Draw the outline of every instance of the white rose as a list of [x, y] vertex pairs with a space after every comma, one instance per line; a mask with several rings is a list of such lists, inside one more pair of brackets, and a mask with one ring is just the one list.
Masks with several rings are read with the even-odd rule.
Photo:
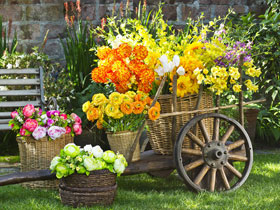
[[103, 152], [102, 148], [98, 145], [92, 148], [92, 152], [95, 157], [100, 158], [103, 156]]
[[57, 156], [56, 157], [55, 156], [51, 162], [50, 169], [53, 170], [54, 170], [57, 165], [59, 162], [61, 158]]
[[90, 171], [96, 170], [98, 167], [94, 159], [86, 156], [84, 158], [84, 165], [87, 170]]
[[125, 165], [123, 163], [121, 159], [116, 159], [114, 163], [114, 170], [119, 174], [123, 173], [125, 169]]
[[92, 149], [93, 149], [92, 145], [89, 144], [84, 146], [84, 151], [89, 152], [87, 153], [92, 154]]
[[9, 63], [8, 65], [7, 63], [7, 69], [12, 69], [13, 65]]
[[185, 74], [185, 69], [181, 66], [177, 69], [177, 73], [182, 76], [183, 75]]

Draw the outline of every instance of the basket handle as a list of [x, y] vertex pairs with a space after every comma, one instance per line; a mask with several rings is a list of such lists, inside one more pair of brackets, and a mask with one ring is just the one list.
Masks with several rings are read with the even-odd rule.
[[[143, 130], [144, 130], [146, 119], [139, 128], [137, 134], [133, 143], [130, 149], [126, 155], [127, 159], [127, 162], [130, 163], [132, 161], [133, 153], [135, 150], [137, 145], [137, 141], [138, 142]], [[167, 77], [167, 75], [165, 75], [162, 80], [158, 89], [151, 105], [152, 108], [155, 104], [162, 90]]]

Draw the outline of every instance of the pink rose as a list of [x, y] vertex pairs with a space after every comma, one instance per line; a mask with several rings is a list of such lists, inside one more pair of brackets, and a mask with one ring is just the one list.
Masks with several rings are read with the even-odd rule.
[[23, 109], [23, 115], [28, 118], [29, 116], [30, 118], [35, 111], [35, 109], [33, 105], [31, 104], [27, 104]]
[[81, 124], [82, 122], [80, 117], [74, 113], [72, 113], [71, 116], [75, 121], [76, 123]]
[[28, 118], [23, 125], [23, 128], [28, 130], [28, 131], [32, 132], [37, 128], [38, 124], [38, 122], [36, 120]]
[[30, 136], [30, 134], [28, 134], [28, 131], [26, 129], [22, 128], [20, 130], [20, 135], [23, 136]]
[[18, 112], [17, 111], [13, 111], [11, 114], [11, 117], [14, 119], [17, 115], [18, 117]]
[[60, 114], [60, 118], [66, 120], [67, 118], [67, 114], [62, 114], [64, 113]]
[[46, 136], [47, 129], [44, 127], [39, 126], [33, 131], [32, 136], [37, 140], [38, 140]]
[[66, 133], [66, 129], [61, 127], [55, 126], [53, 126], [49, 128], [48, 131], [48, 135], [49, 135], [51, 139], [55, 140], [55, 139], [60, 137], [61, 135]]
[[71, 132], [71, 128], [67, 126], [65, 129], [66, 129], [66, 134], [72, 133]]
[[77, 123], [76, 122], [73, 126], [73, 129], [76, 135], [80, 135], [82, 132], [82, 128], [81, 124]]

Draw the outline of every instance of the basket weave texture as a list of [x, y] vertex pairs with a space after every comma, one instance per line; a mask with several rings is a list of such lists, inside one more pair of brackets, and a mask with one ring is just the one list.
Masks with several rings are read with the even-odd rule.
[[[48, 140], [48, 137], [45, 137], [39, 140], [36, 140], [32, 137], [17, 137], [17, 140], [19, 148], [21, 163], [21, 171], [23, 172], [35, 170], [45, 169], [49, 169], [51, 161], [54, 157], [60, 154], [60, 150], [64, 148], [68, 143], [74, 143], [74, 138], [70, 134], [66, 134], [61, 136], [61, 137], [51, 141]], [[23, 182], [22, 186], [30, 188], [42, 188], [53, 189], [57, 188], [59, 183], [58, 180], [47, 180], [45, 181], [36, 181], [24, 183]]]
[[[119, 153], [124, 155], [127, 160], [129, 153], [129, 152], [132, 145], [137, 135], [137, 131], [133, 132], [129, 131], [120, 131], [122, 132], [113, 133], [109, 132], [108, 131], [107, 136], [111, 150], [112, 150], [116, 153], [119, 152]], [[133, 153], [132, 162], [140, 159], [140, 146], [138, 141], [134, 152]]]
[[[165, 155], [173, 155], [172, 130], [172, 116], [167, 117], [161, 118], [155, 121], [147, 120], [147, 123], [149, 127], [148, 137], [150, 142], [151, 146], [155, 153]], [[177, 98], [177, 112], [184, 111], [189, 111], [194, 110], [198, 97], [197, 93], [193, 95], [189, 95], [182, 98]], [[159, 95], [158, 101], [161, 106], [161, 113], [172, 113], [173, 102], [172, 101], [172, 94], [168, 95]], [[187, 122], [194, 117], [194, 114], [184, 114], [176, 116], [176, 137], [183, 126]], [[213, 102], [212, 95], [207, 93], [203, 92], [201, 100], [199, 109], [209, 108], [213, 107]], [[213, 122], [204, 122], [207, 130], [209, 134], [212, 133]], [[192, 148], [190, 140], [186, 138], [183, 144], [183, 148]], [[200, 129], [197, 128], [197, 136], [202, 139], [203, 139]], [[208, 113], [206, 112], [201, 112], [197, 114]]]
[[112, 173], [108, 169], [102, 170], [92, 171], [88, 177], [84, 174], [73, 174], [65, 178], [61, 179], [59, 187], [59, 191], [62, 203], [65, 205], [69, 205], [74, 207], [83, 206], [89, 206], [97, 204], [108, 205], [112, 204], [116, 195], [117, 184], [116, 183], [116, 175]]

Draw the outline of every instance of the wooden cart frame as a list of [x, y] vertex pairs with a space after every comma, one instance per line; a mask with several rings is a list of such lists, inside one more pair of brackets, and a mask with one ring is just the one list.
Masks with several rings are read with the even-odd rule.
[[[129, 164], [123, 175], [129, 175], [143, 173], [148, 173], [152, 175], [163, 177], [168, 176], [175, 168], [186, 185], [190, 186], [194, 191], [231, 191], [240, 187], [247, 179], [251, 170], [253, 162], [253, 150], [250, 138], [244, 128], [244, 115], [243, 106], [252, 103], [256, 103], [266, 101], [262, 99], [244, 103], [243, 96], [242, 90], [239, 94], [239, 104], [224, 106], [219, 106], [219, 97], [217, 97], [216, 106], [212, 108], [203, 109], [199, 109], [203, 89], [201, 85], [199, 90], [198, 97], [194, 110], [189, 110], [177, 112], [177, 75], [175, 74], [173, 78], [173, 102], [172, 113], [163, 114], [159, 117], [163, 118], [172, 116], [172, 141], [174, 145], [174, 150], [173, 155], [160, 155], [156, 154], [152, 151], [146, 151], [141, 154], [141, 159], [135, 162], [131, 162], [133, 153], [143, 131], [145, 126], [145, 121], [140, 127], [133, 144], [127, 155]], [[50, 173], [50, 169], [27, 172], [16, 173], [0, 177], [0, 186], [30, 181], [56, 179], [55, 174]], [[184, 114], [194, 114], [195, 116], [182, 127], [177, 137], [176, 134], [176, 116]], [[239, 106], [239, 122], [219, 113], [219, 110], [231, 108]], [[167, 76], [165, 75], [162, 80], [151, 106], [154, 106], [160, 94], [165, 82]], [[213, 123], [212, 135], [208, 132], [204, 123], [204, 119], [211, 119]], [[183, 148], [183, 142], [187, 139], [191, 142], [192, 148]], [[242, 57], [239, 64], [240, 80], [240, 84], [242, 84], [241, 66], [243, 65]], [[199, 138], [196, 134], [197, 127], [201, 132], [204, 138]], [[224, 131], [222, 137], [219, 133], [222, 128]], [[212, 112], [214, 113], [198, 114], [202, 112]]]

